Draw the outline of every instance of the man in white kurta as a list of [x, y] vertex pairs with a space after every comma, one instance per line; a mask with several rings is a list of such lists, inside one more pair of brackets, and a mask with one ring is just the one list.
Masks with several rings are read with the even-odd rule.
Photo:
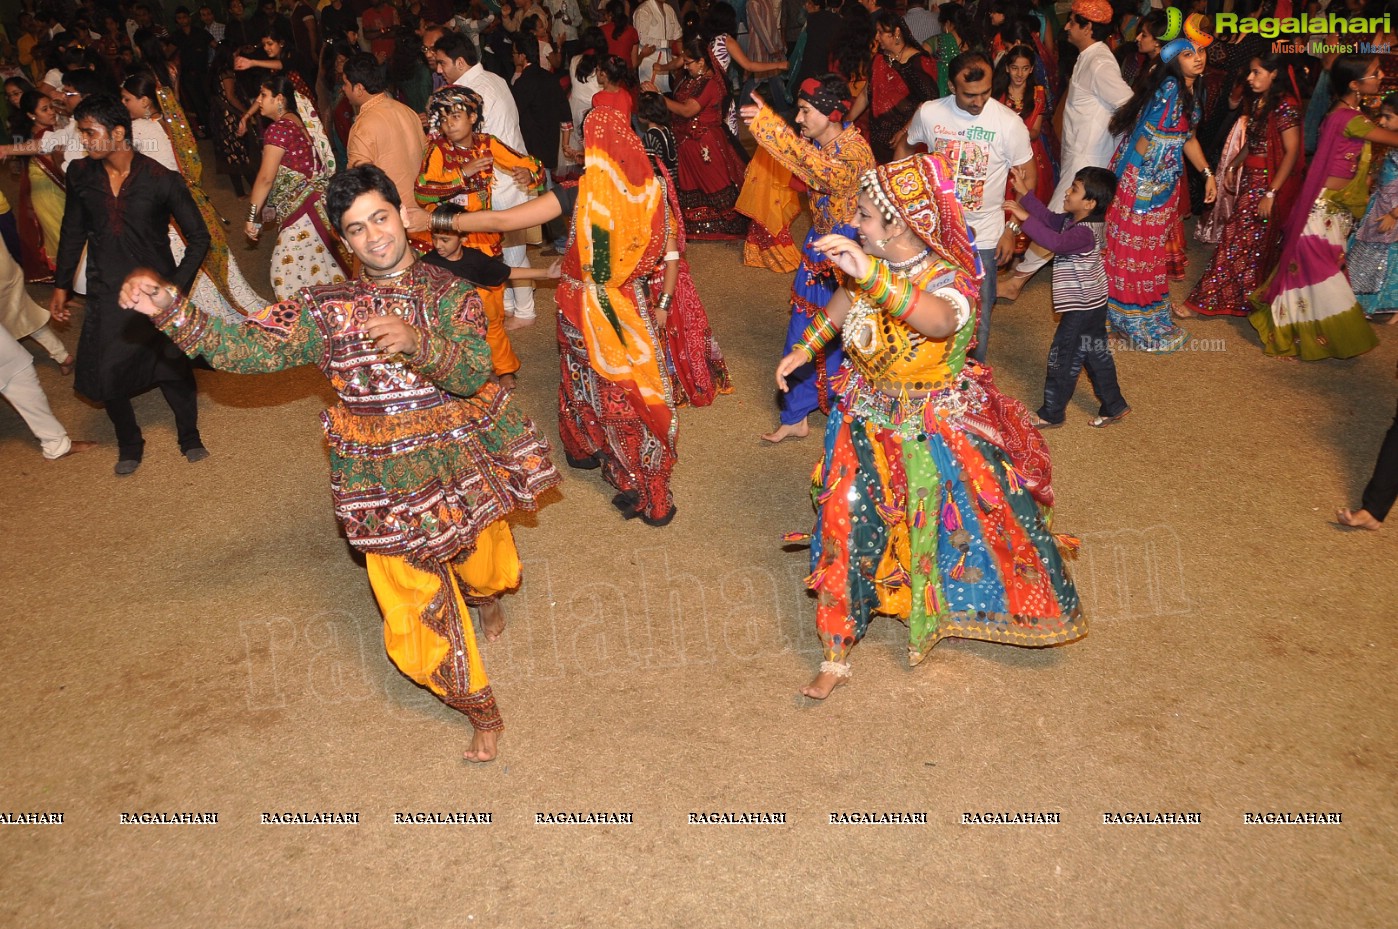
[[[1064, 105], [1060, 175], [1049, 206], [1049, 210], [1062, 211], [1064, 198], [1078, 171], [1085, 167], [1109, 167], [1118, 139], [1109, 132], [1108, 125], [1116, 110], [1131, 99], [1132, 91], [1121, 75], [1120, 67], [1110, 48], [1096, 37], [1112, 22], [1111, 6], [1104, 0], [1076, 0], [1065, 26], [1065, 35], [1080, 52], [1071, 77]], [[999, 284], [999, 296], [1013, 301], [1030, 278], [1052, 257], [1032, 246], [1014, 272]]]
[[[669, 61], [672, 57], [671, 44], [681, 39], [682, 31], [673, 8], [662, 0], [644, 0], [632, 13], [632, 22], [638, 34], [641, 49], [651, 48], [650, 52], [641, 59], [638, 70], [640, 82], [653, 81], [655, 64]], [[668, 76], [664, 76], [656, 83], [662, 92], [668, 90]]]

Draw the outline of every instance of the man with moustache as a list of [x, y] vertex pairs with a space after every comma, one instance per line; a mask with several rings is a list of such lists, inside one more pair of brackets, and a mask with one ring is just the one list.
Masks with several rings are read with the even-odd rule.
[[521, 565], [506, 518], [512, 511], [537, 508], [539, 494], [561, 482], [544, 439], [494, 380], [481, 303], [471, 285], [446, 270], [419, 262], [409, 246], [400, 197], [392, 180], [374, 164], [344, 170], [330, 181], [325, 197], [328, 219], [364, 266], [361, 276], [349, 282], [303, 288], [293, 299], [268, 306], [240, 327], [202, 313], [156, 273], [142, 268], [128, 277], [121, 293], [121, 304], [149, 317], [188, 354], [204, 356], [216, 369], [259, 374], [311, 363], [324, 371], [341, 400], [321, 415], [330, 449], [332, 502], [346, 538], [366, 559], [370, 581], [384, 618], [386, 651], [403, 673], [467, 716], [475, 730], [465, 760], [483, 763], [495, 759], [501, 720], [474, 636], [467, 603], [479, 606], [487, 639], [496, 639], [505, 629], [500, 595], [519, 584]]

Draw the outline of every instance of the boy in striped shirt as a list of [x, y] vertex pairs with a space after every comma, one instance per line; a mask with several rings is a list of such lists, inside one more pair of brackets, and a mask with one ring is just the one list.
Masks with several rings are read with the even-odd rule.
[[1105, 215], [1115, 195], [1116, 177], [1109, 169], [1088, 166], [1078, 171], [1064, 199], [1064, 212], [1053, 212], [1038, 200], [1017, 168], [1012, 171], [1012, 182], [1019, 199], [1007, 202], [1004, 208], [1019, 221], [1026, 236], [1055, 255], [1052, 283], [1053, 305], [1060, 318], [1049, 353], [1043, 404], [1031, 419], [1038, 429], [1055, 428], [1064, 424], [1066, 406], [1071, 399], [1080, 373], [1085, 367], [1100, 406], [1098, 414], [1088, 424], [1100, 428], [1119, 421], [1131, 411], [1120, 390], [1107, 335], [1107, 283], [1103, 261], [1106, 233]]

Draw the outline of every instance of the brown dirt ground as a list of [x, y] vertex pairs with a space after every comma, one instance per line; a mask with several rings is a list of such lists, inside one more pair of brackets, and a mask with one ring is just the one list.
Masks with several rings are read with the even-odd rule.
[[[1245, 320], [1190, 322], [1199, 349], [1164, 358], [1119, 353], [1120, 378], [1135, 415], [1104, 432], [1085, 426], [1094, 407], [1084, 378], [1067, 427], [1052, 434], [1060, 529], [1085, 539], [1076, 573], [1092, 626], [1085, 641], [1047, 652], [949, 640], [909, 671], [897, 623], [880, 618], [855, 656], [857, 677], [823, 706], [795, 695], [819, 661], [802, 552], [783, 551], [780, 534], [809, 526], [807, 483], [818, 439], [767, 447], [756, 436], [775, 422], [770, 382], [786, 321], [787, 277], [740, 266], [736, 244], [696, 244], [689, 257], [738, 389], [709, 409], [684, 410], [675, 491], [681, 515], [665, 531], [620, 521], [595, 473], [568, 473], [559, 499], [517, 529], [528, 581], [508, 602], [511, 628], [486, 658], [508, 725], [499, 762], [480, 768], [459, 761], [468, 726], [390, 667], [364, 569], [339, 536], [328, 505], [326, 455], [316, 418], [330, 391], [314, 369], [257, 377], [200, 372], [202, 429], [213, 458], [194, 467], [178, 456], [168, 410], [154, 391], [136, 402], [149, 442], [143, 468], [118, 481], [110, 424], [43, 360], [39, 377], [73, 436], [102, 440], [103, 449], [60, 463], [45, 462], [18, 417], [0, 412], [4, 596], [0, 812], [64, 811], [64, 826], [0, 827], [0, 925], [32, 927], [501, 926], [1386, 927], [1398, 921], [1395, 711], [1395, 532], [1343, 533], [1329, 521], [1332, 507], [1356, 501], [1393, 411], [1398, 329], [1382, 329], [1380, 348], [1357, 360], [1299, 365], [1264, 358]], [[1053, 322], [1046, 274], [1014, 305], [998, 305], [991, 357], [1003, 390], [1036, 403]], [[514, 336], [524, 363], [518, 400], [556, 440], [552, 292], [540, 290], [541, 323]], [[121, 811], [218, 811], [213, 827], [118, 826]], [[261, 826], [263, 811], [359, 811], [359, 826]], [[493, 811], [489, 826], [394, 826], [394, 811]], [[786, 811], [786, 826], [688, 826], [690, 811]], [[1061, 811], [1058, 826], [961, 826], [964, 811]], [[632, 811], [632, 826], [535, 826], [536, 811]], [[1104, 826], [1104, 811], [1199, 811], [1196, 826]], [[1244, 826], [1244, 811], [1341, 812], [1340, 826]], [[830, 812], [925, 811], [926, 826], [830, 826]], [[207, 181], [228, 217], [243, 215], [222, 177]], [[263, 283], [270, 245], [236, 254]], [[1191, 252], [1191, 283], [1208, 256]]]

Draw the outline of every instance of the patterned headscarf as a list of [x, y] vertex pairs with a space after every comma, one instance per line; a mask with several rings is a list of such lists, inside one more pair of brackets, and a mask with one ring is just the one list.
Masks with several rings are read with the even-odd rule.
[[976, 306], [979, 301], [979, 282], [983, 276], [979, 255], [973, 243], [973, 234], [966, 224], [947, 162], [942, 155], [928, 154], [915, 156], [873, 168], [862, 176], [861, 189], [871, 197], [886, 220], [901, 219], [935, 254], [953, 267], [957, 274], [957, 288]]
[[427, 104], [428, 126], [430, 134], [440, 135], [442, 121], [450, 114], [456, 112], [468, 112], [474, 114], [479, 126], [483, 113], [483, 98], [475, 91], [469, 88], [455, 85], [446, 85], [431, 94]]
[[817, 78], [807, 78], [800, 86], [797, 99], [806, 101], [814, 108], [828, 118], [842, 122], [850, 110], [852, 103], [848, 95], [847, 86], [843, 93], [837, 93], [826, 87], [822, 81]]
[[664, 194], [640, 139], [626, 116], [612, 107], [595, 107], [583, 121], [586, 170], [579, 182], [573, 236], [564, 264], [564, 275], [582, 281], [581, 288], [560, 288], [560, 310], [583, 334], [592, 368], [598, 375], [623, 387], [635, 411], [660, 441], [673, 445], [675, 421], [669, 389], [664, 373], [663, 350], [637, 303], [636, 283], [652, 274], [666, 248], [667, 212]]

